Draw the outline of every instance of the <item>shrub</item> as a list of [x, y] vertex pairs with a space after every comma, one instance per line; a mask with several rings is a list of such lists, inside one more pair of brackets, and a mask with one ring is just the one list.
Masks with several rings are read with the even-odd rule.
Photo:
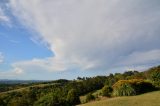
[[86, 95], [86, 102], [88, 102], [92, 100], [95, 100], [95, 97], [90, 93]]
[[71, 89], [68, 93], [67, 97], [67, 101], [72, 105], [75, 105], [80, 103], [80, 100], [78, 95], [75, 89]]
[[155, 88], [152, 84], [152, 83], [145, 81], [141, 79], [133, 79], [131, 80], [120, 80], [113, 85], [113, 95], [116, 96], [130, 96], [139, 94], [155, 90]]
[[153, 72], [151, 76], [151, 79], [153, 83], [156, 87], [160, 87], [160, 70], [156, 70], [158, 71]]
[[51, 93], [46, 94], [48, 95], [43, 96], [38, 100], [34, 103], [34, 106], [66, 106], [70, 104], [68, 103], [63, 95], [63, 92], [60, 91], [60, 89], [57, 89], [57, 90]]
[[108, 86], [104, 86], [102, 89], [102, 96], [105, 96], [110, 97], [112, 92], [112, 88]]
[[136, 94], [140, 94], [153, 91], [155, 90], [155, 86], [153, 86], [151, 82], [145, 81], [139, 81], [141, 82], [137, 82], [133, 84], [131, 85], [133, 85], [135, 90], [136, 90]]
[[116, 96], [131, 96], [136, 95], [135, 89], [130, 85], [132, 84], [125, 83], [123, 84], [122, 85], [115, 88], [114, 89], [113, 95]]

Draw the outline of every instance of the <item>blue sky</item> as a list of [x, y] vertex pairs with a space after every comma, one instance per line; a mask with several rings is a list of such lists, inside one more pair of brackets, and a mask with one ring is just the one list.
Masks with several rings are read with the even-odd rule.
[[[36, 34], [32, 31], [28, 31], [30, 30], [24, 28], [24, 26], [23, 26], [15, 20], [12, 20], [12, 23], [6, 23], [2, 22], [0, 25], [0, 43], [1, 41], [0, 50], [1, 52], [5, 58], [4, 59], [4, 63], [2, 63], [8, 65], [12, 63], [12, 62], [24, 60], [29, 60], [35, 58], [42, 58], [50, 56], [53, 56], [53, 53], [47, 48], [42, 44], [41, 43], [37, 44], [32, 39], [33, 34]], [[10, 15], [9, 19], [16, 18], [14, 17]], [[12, 25], [7, 25], [7, 24], [11, 24]], [[10, 68], [8, 67], [3, 67], [6, 68]]]
[[47, 80], [63, 78], [69, 79], [73, 79], [79, 76], [85, 76], [106, 75], [110, 73], [121, 72], [128, 70], [142, 70], [154, 66], [159, 65], [160, 61], [160, 29], [160, 4], [159, 0], [143, 0], [139, 1], [133, 0], [90, 0], [69, 0], [65, 1], [49, 0], [46, 1], [42, 0], [2, 0], [0, 3], [0, 79], [42, 79]]

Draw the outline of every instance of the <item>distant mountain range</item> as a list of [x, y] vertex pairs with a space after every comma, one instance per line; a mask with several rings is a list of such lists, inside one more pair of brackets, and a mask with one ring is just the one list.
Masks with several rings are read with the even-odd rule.
[[48, 82], [50, 80], [16, 80], [4, 79], [0, 79], [0, 84], [26, 84], [33, 83], [44, 82]]

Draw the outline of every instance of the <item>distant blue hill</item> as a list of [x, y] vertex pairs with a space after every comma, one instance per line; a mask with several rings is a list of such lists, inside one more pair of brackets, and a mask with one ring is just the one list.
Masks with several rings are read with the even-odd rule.
[[44, 82], [48, 82], [50, 80], [45, 81], [47, 80], [14, 80], [4, 79], [0, 79], [0, 84], [24, 84], [35, 83]]

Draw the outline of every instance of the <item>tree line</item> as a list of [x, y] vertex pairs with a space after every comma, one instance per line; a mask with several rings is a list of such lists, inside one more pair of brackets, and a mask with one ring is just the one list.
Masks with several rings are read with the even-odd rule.
[[[86, 77], [79, 77], [75, 80], [68, 80], [62, 79], [54, 81], [47, 82], [43, 82], [44, 86], [30, 86], [25, 89], [18, 89], [11, 92], [0, 93], [0, 106], [73, 106], [77, 104], [80, 104], [80, 101], [79, 96], [83, 95], [88, 94], [88, 100], [95, 98], [90, 93], [96, 90], [102, 89], [102, 96], [111, 96], [113, 91], [116, 97], [117, 96], [140, 94], [143, 91], [137, 91], [141, 89], [136, 89], [139, 87], [143, 88], [146, 86], [150, 86], [152, 90], [152, 87], [159, 88], [160, 86], [160, 66], [158, 66], [149, 69], [143, 72], [133, 71], [127, 71], [123, 73], [120, 73], [110, 74], [107, 76]], [[149, 84], [145, 81], [148, 80]], [[137, 84], [141, 83], [141, 85]]]

